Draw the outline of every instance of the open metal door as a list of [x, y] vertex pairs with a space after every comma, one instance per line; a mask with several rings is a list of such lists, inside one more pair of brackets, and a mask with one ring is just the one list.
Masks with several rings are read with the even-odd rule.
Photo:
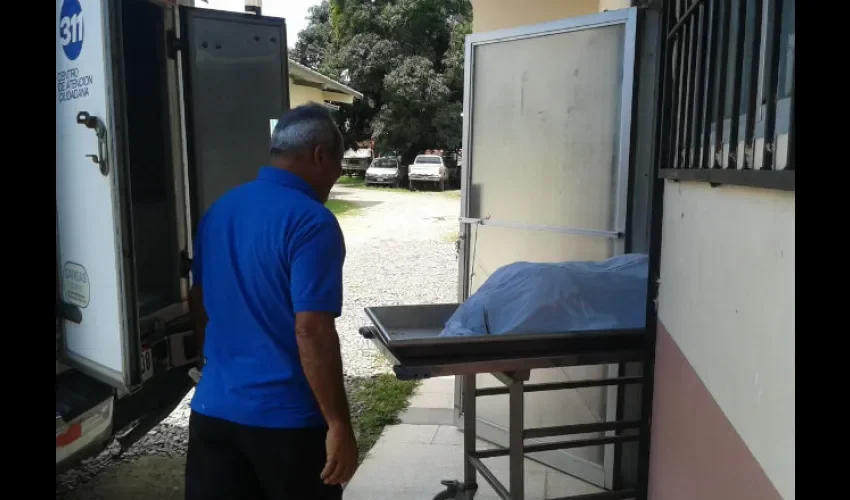
[[[517, 261], [555, 262], [577, 260], [601, 260], [624, 252], [627, 215], [632, 90], [634, 76], [637, 11], [632, 8], [509, 30], [470, 35], [466, 42], [463, 149], [464, 153], [461, 232], [460, 299], [465, 300], [499, 267]], [[616, 399], [609, 389], [586, 388], [552, 393], [534, 393], [526, 395], [525, 426], [553, 426], [614, 420]], [[530, 455], [536, 460], [598, 486], [611, 488], [613, 465], [613, 446], [608, 449], [583, 448]], [[508, 396], [482, 397], [477, 402], [477, 427], [480, 439], [507, 446]], [[593, 366], [543, 370], [532, 373], [531, 383], [602, 378], [616, 374], [616, 367]], [[478, 375], [478, 387], [501, 384], [488, 375]], [[456, 406], [460, 408], [462, 385], [459, 377]], [[575, 439], [602, 437], [598, 435], [579, 435]]]
[[115, 38], [110, 36], [114, 3], [107, 0], [56, 0], [57, 43], [56, 48], [56, 190], [60, 293], [64, 332], [64, 361], [83, 372], [119, 388], [128, 388], [131, 384], [134, 351], [124, 319], [125, 303], [121, 251], [121, 231], [117, 171], [114, 167], [115, 135], [113, 99], [112, 44]]
[[285, 19], [181, 6], [181, 51], [186, 111], [190, 193], [193, 233], [200, 217], [224, 192], [255, 177], [259, 168], [269, 161], [269, 125], [290, 107]]

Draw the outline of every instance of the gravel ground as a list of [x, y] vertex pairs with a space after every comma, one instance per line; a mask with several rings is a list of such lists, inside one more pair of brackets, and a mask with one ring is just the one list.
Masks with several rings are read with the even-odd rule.
[[[371, 343], [358, 335], [358, 328], [369, 323], [362, 309], [366, 306], [450, 302], [456, 301], [457, 261], [451, 237], [458, 230], [459, 199], [450, 193], [410, 193], [378, 189], [367, 189], [336, 186], [331, 197], [355, 203], [359, 208], [354, 215], [343, 216], [340, 221], [346, 239], [347, 255], [344, 277], [345, 301], [343, 314], [337, 321], [348, 391], [355, 391], [362, 378], [389, 371], [389, 365], [377, 353]], [[127, 500], [156, 498], [160, 500], [182, 500], [182, 474], [187, 440], [188, 404], [192, 390], [170, 416], [118, 458], [114, 457], [118, 447], [114, 444], [105, 452], [56, 478], [56, 498], [68, 500]]]
[[344, 273], [345, 300], [343, 313], [337, 324], [342, 344], [343, 361], [346, 373], [353, 376], [366, 376], [390, 369], [369, 341], [361, 337], [358, 332], [359, 327], [370, 324], [363, 310], [367, 306], [451, 302], [456, 301], [458, 268], [454, 246], [447, 237], [458, 232], [459, 201], [447, 194], [394, 192], [389, 190], [348, 188], [335, 189], [334, 197], [364, 206], [357, 216], [341, 217], [341, 225], [346, 239], [347, 255]]

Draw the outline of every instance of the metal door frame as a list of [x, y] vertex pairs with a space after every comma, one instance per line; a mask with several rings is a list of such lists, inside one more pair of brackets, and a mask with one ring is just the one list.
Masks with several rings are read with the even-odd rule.
[[[618, 133], [617, 184], [615, 198], [615, 231], [622, 234], [615, 242], [615, 254], [625, 253], [629, 212], [629, 181], [631, 162], [631, 142], [638, 20], [638, 7], [623, 9], [539, 24], [470, 35], [466, 37], [465, 48], [464, 94], [462, 141], [463, 155], [461, 187], [461, 221], [459, 233], [459, 260], [458, 301], [463, 302], [469, 295], [471, 283], [469, 273], [471, 224], [468, 223], [470, 203], [469, 194], [472, 178], [472, 134], [474, 50], [477, 46], [617, 25], [624, 25], [624, 41], [620, 124]], [[577, 467], [585, 467], [586, 477], [598, 477], [599, 481], [591, 481], [608, 489], [612, 488], [615, 462], [613, 446], [605, 446], [603, 466], [598, 472], [595, 465], [557, 452], [547, 452], [546, 455], [558, 456], [560, 461], [569, 460]], [[462, 377], [455, 378], [454, 416], [455, 424], [459, 429], [463, 429], [463, 417], [461, 413], [463, 386]], [[497, 434], [508, 435], [504, 430], [487, 422], [477, 421], [478, 437], [499, 442], [507, 440], [497, 438]], [[606, 396], [606, 420], [616, 420], [618, 396], [616, 386], [608, 389]], [[617, 377], [621, 368], [617, 365], [608, 365], [607, 376]], [[570, 233], [571, 228], [553, 228], [546, 229]], [[527, 228], [536, 231], [542, 228]]]

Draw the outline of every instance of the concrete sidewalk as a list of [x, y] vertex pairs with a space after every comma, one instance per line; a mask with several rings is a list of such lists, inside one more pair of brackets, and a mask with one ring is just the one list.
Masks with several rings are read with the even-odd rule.
[[[411, 400], [410, 407], [400, 417], [402, 424], [387, 427], [345, 490], [343, 500], [430, 500], [443, 489], [439, 481], [449, 479], [463, 480], [463, 434], [453, 426], [454, 377], [441, 377], [424, 381]], [[594, 486], [533, 461], [526, 459], [526, 500], [541, 500], [569, 495], [603, 491]], [[508, 457], [498, 457], [485, 461], [504, 484], [508, 483]], [[499, 498], [489, 485], [479, 475], [479, 489], [475, 500], [498, 500]], [[489, 444], [479, 440], [479, 449], [492, 448]]]

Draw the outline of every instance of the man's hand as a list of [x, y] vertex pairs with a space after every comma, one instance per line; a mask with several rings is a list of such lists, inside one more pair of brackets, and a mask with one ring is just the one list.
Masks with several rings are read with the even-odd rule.
[[336, 426], [329, 429], [326, 440], [327, 462], [321, 474], [321, 478], [326, 484], [333, 485], [346, 483], [350, 480], [357, 468], [358, 452], [355, 438], [350, 426]]
[[357, 446], [353, 432], [343, 379], [341, 355], [338, 336], [335, 328], [333, 315], [325, 313], [311, 312], [298, 312], [296, 316], [296, 338], [300, 358], [306, 377], [329, 427], [326, 442], [327, 462], [320, 478], [327, 484], [340, 484], [349, 480], [355, 471], [357, 463]]

